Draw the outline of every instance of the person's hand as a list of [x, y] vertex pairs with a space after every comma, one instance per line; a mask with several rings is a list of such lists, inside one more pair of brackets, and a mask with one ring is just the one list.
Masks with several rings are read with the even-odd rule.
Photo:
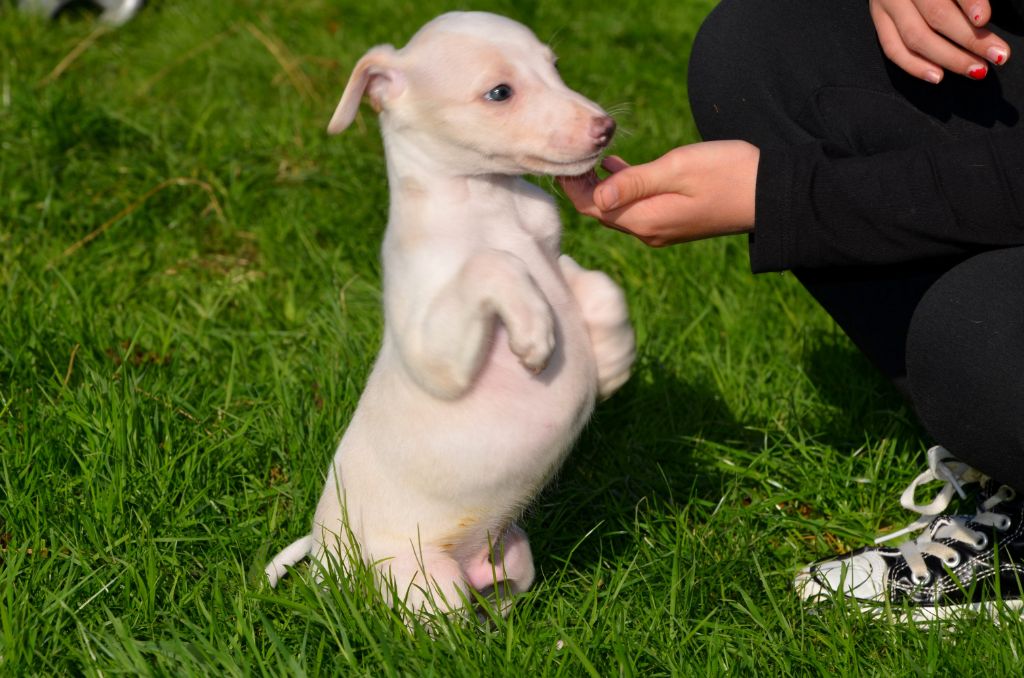
[[560, 177], [560, 182], [566, 194], [580, 212], [598, 219], [607, 226], [633, 235], [649, 245], [657, 247], [709, 237], [752, 231], [754, 222], [756, 177], [760, 154], [758, 148], [746, 142], [729, 140], [698, 143], [673, 149], [658, 159], [642, 165], [630, 166], [615, 155], [605, 158], [601, 166], [612, 174], [602, 181], [593, 171], [579, 177]]
[[944, 69], [978, 80], [982, 79], [989, 73], [986, 61], [996, 65], [1003, 65], [1011, 54], [1006, 42], [984, 27], [991, 17], [991, 8], [988, 0], [870, 0], [869, 8], [883, 51], [892, 62], [911, 75], [936, 84], [943, 79]]

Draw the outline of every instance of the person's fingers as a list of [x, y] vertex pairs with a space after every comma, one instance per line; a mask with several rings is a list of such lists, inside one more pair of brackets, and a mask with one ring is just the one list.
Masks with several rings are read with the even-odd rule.
[[[936, 0], [916, 0], [924, 5], [928, 3], [927, 16], [913, 3], [904, 4], [900, 3], [889, 8], [889, 16], [895, 25], [904, 48], [917, 57], [938, 65], [950, 71], [976, 79], [983, 79], [987, 74], [987, 67], [983, 59], [953, 43], [951, 39], [969, 40], [966, 34], [972, 35], [977, 29], [972, 26], [954, 3], [943, 0], [936, 5], [942, 9], [934, 9]], [[929, 74], [933, 81], [935, 76]]]
[[677, 193], [661, 193], [652, 197], [641, 199], [604, 213], [601, 220], [603, 224], [613, 229], [632, 235], [649, 246], [660, 247], [700, 237], [689, 234], [695, 230], [684, 226], [695, 218], [693, 200]]
[[[602, 211], [608, 211], [625, 202], [630, 202], [630, 200], [623, 201], [619, 186], [615, 182], [606, 187], [600, 188], [594, 192], [594, 201]], [[601, 163], [602, 168], [612, 175], [632, 167], [618, 156], [606, 156]]]
[[[990, 31], [976, 25], [972, 16], [980, 16], [986, 22], [990, 12], [986, 2], [983, 8], [973, 6], [979, 4], [979, 0], [957, 0], [958, 4], [954, 4], [945, 0], [916, 0], [921, 15], [925, 22], [937, 33], [969, 53], [961, 64], [962, 68], [966, 63], [967, 71], [954, 68], [949, 69], [961, 73], [966, 73], [972, 77], [977, 77], [971, 70], [971, 65], [984, 66], [975, 60], [979, 57], [997, 65], [1005, 63], [1009, 56], [1009, 47], [1007, 43]], [[966, 3], [972, 6], [965, 12], [963, 8]]]
[[[663, 193], [672, 193], [676, 191], [676, 178], [673, 164], [667, 155], [650, 162], [640, 165], [628, 166], [618, 169], [597, 186], [594, 192], [594, 202], [600, 210], [607, 212], [644, 198]], [[611, 167], [619, 167], [615, 161], [611, 161]]]
[[894, 64], [909, 74], [918, 78], [937, 85], [943, 78], [943, 68], [938, 64], [922, 57], [908, 49], [894, 20], [887, 10], [878, 3], [871, 3], [870, 11], [883, 52]]
[[[623, 203], [621, 207], [603, 210], [594, 203], [594, 190], [603, 183], [594, 171], [574, 177], [556, 177], [566, 195], [580, 213], [594, 218], [608, 228], [637, 237], [648, 244], [656, 246], [666, 244], [658, 239], [646, 237], [646, 233], [654, 219], [650, 215], [651, 210], [650, 201]], [[618, 172], [630, 166], [619, 158], [614, 158], [602, 163], [607, 171]], [[658, 197], [657, 205], [682, 196], [664, 195]]]
[[991, 8], [988, 0], [956, 0], [964, 14], [974, 25], [980, 27], [986, 25], [991, 18]]
[[[576, 208], [580, 211], [591, 216], [599, 216], [599, 211], [595, 206], [593, 200], [594, 189], [601, 183], [601, 179], [593, 169], [581, 175], [572, 177], [562, 176], [556, 178], [558, 182]], [[619, 156], [607, 156], [602, 159], [601, 164], [602, 169], [612, 174], [631, 166]]]
[[621, 158], [617, 156], [607, 156], [602, 160], [601, 167], [610, 173], [615, 173], [631, 166]]
[[[950, 12], [934, 10], [930, 12], [927, 20], [913, 3], [898, 5], [890, 14], [905, 48], [915, 55], [938, 65], [952, 72], [980, 79], [987, 75], [987, 68], [982, 60], [954, 44], [948, 39], [939, 33], [930, 22], [941, 25], [950, 23]], [[952, 2], [942, 6], [948, 7], [959, 15], [963, 25], [967, 26], [967, 19]]]
[[598, 185], [600, 180], [595, 172], [592, 170], [582, 175], [569, 177], [562, 176], [556, 178], [566, 195], [578, 211], [589, 216], [599, 216], [599, 210], [595, 207], [593, 199], [594, 188]]
[[[603, 180], [592, 170], [582, 175], [571, 177], [557, 177], [558, 182], [576, 209], [582, 214], [595, 218], [608, 228], [632, 235], [637, 235], [629, 228], [619, 223], [620, 218], [637, 206], [623, 203], [621, 207], [604, 209], [595, 203], [595, 189], [606, 183], [608, 179]], [[620, 158], [611, 155], [602, 162], [602, 167], [610, 172], [618, 172], [631, 166]]]

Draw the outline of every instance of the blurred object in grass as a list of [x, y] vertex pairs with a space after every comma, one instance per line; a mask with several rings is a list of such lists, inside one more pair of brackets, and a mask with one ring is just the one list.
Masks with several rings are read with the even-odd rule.
[[86, 4], [99, 6], [102, 11], [98, 20], [110, 25], [117, 26], [122, 25], [131, 19], [144, 4], [144, 0], [93, 0], [89, 3], [78, 0], [20, 0], [19, 7], [24, 11], [38, 14], [54, 19], [63, 12], [75, 6]]

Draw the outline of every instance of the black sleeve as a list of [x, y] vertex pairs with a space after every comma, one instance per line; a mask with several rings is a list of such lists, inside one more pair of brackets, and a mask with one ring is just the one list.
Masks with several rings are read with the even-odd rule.
[[868, 157], [850, 156], [827, 144], [818, 142], [786, 149], [762, 149], [757, 181], [755, 230], [750, 239], [750, 262], [754, 273], [789, 269], [901, 263], [1024, 243], [1024, 129], [1017, 128], [932, 146], [884, 153]]

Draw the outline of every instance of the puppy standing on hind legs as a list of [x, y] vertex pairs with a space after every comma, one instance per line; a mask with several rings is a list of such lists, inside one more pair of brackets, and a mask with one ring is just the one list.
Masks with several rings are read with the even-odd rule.
[[323, 566], [336, 559], [344, 566], [351, 551], [373, 564], [382, 579], [390, 579], [409, 609], [459, 609], [469, 592], [497, 585], [515, 593], [529, 589], [535, 572], [527, 536], [513, 521], [557, 471], [599, 399], [610, 395], [627, 380], [634, 355], [634, 337], [622, 291], [603, 273], [585, 270], [559, 251], [561, 230], [557, 208], [550, 195], [520, 178], [524, 173], [575, 176], [592, 168], [614, 133], [614, 123], [600, 107], [563, 85], [552, 52], [521, 24], [489, 13], [461, 12], [442, 15], [422, 28], [403, 49], [375, 46], [357, 64], [327, 130], [336, 134], [349, 126], [365, 93], [379, 112], [391, 193], [389, 219], [382, 250], [385, 329], [381, 349], [358, 406], [335, 454], [309, 535], [281, 552], [265, 569], [271, 584], [308, 553]]

